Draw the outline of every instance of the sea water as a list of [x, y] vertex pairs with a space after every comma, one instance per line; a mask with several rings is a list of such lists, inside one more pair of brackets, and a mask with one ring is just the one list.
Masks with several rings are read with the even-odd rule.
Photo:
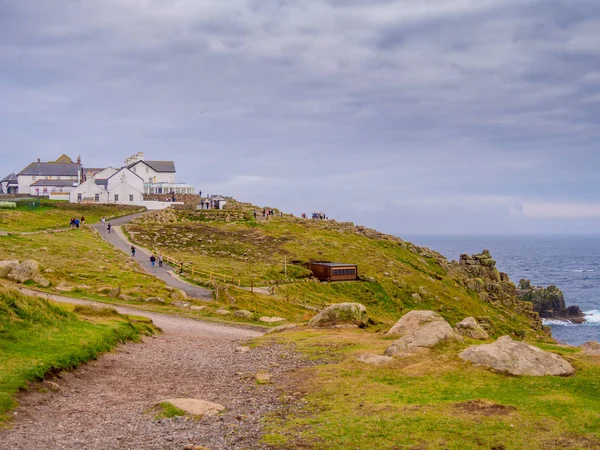
[[586, 316], [586, 323], [580, 325], [545, 319], [544, 324], [551, 326], [553, 336], [559, 341], [576, 345], [592, 340], [600, 341], [600, 236], [492, 236], [401, 236], [417, 245], [428, 247], [439, 252], [451, 260], [458, 260], [461, 253], [479, 253], [484, 249], [489, 249], [493, 258], [497, 261], [498, 270], [509, 274], [512, 281], [518, 284], [520, 279], [525, 278], [530, 279], [533, 285], [545, 287], [554, 283], [563, 291], [567, 306], [578, 304]]

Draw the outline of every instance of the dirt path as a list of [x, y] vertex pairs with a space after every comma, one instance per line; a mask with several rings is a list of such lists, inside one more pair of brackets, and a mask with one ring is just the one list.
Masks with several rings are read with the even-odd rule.
[[[153, 318], [166, 333], [145, 340], [142, 344], [124, 344], [117, 350], [57, 379], [58, 391], [43, 393], [31, 391], [20, 395], [20, 407], [16, 410], [14, 428], [0, 431], [0, 447], [6, 449], [183, 449], [187, 446], [200, 445], [213, 449], [260, 448], [261, 425], [264, 414], [275, 410], [279, 405], [280, 394], [272, 384], [258, 386], [253, 376], [260, 370], [267, 370], [276, 379], [286, 372], [309, 364], [279, 346], [254, 349], [246, 354], [234, 351], [247, 338], [258, 336], [259, 332], [158, 314]], [[155, 420], [152, 408], [162, 399], [178, 397], [198, 398], [222, 404], [228, 409], [220, 415], [194, 420], [179, 418]], [[154, 315], [150, 313], [136, 311], [135, 314]]]

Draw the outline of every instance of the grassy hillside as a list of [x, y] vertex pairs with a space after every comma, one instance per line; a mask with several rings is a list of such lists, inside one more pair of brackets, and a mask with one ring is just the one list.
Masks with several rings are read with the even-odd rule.
[[330, 331], [300, 330], [260, 338], [258, 345], [276, 343], [288, 345], [314, 359], [327, 363], [300, 370], [278, 381], [290, 392], [296, 392], [305, 403], [300, 409], [289, 397], [282, 399], [281, 410], [266, 421], [267, 433], [263, 440], [275, 448], [382, 449], [500, 449], [504, 450], [537, 449], [600, 449], [600, 397], [596, 394], [600, 388], [600, 357], [583, 356], [577, 349], [548, 344], [538, 344], [543, 348], [560, 354], [576, 366], [576, 374], [569, 377], [517, 377], [498, 374], [462, 361], [457, 356], [461, 349], [476, 342], [468, 342], [435, 348], [431, 352], [397, 360], [385, 366], [373, 366], [356, 361], [358, 353], [371, 352], [382, 354], [390, 342], [379, 335], [357, 330]]
[[[539, 322], [522, 311], [524, 305], [485, 301], [479, 293], [465, 287], [467, 279], [457, 266], [451, 264], [437, 253], [416, 247], [398, 238], [350, 224], [331, 221], [303, 220], [287, 216], [256, 222], [248, 212], [217, 212], [168, 211], [149, 215], [126, 227], [130, 238], [142, 246], [156, 250], [192, 265], [198, 270], [229, 276], [236, 283], [246, 286], [251, 284], [274, 287], [273, 302], [291, 302], [321, 307], [330, 303], [354, 301], [366, 304], [371, 317], [383, 327], [389, 326], [410, 309], [430, 309], [440, 312], [452, 325], [468, 316], [476, 316], [490, 323], [492, 334], [499, 335], [513, 332], [528, 333], [543, 339]], [[307, 265], [310, 260], [324, 260], [357, 264], [362, 281], [339, 283], [321, 283], [311, 280]], [[284, 267], [284, 257], [288, 262], [286, 275]]]
[[34, 205], [28, 201], [19, 201], [16, 209], [0, 209], [0, 231], [13, 232], [27, 232], [63, 228], [68, 228], [71, 218], [80, 218], [84, 216], [87, 224], [99, 222], [102, 217], [111, 218], [118, 217], [142, 210], [142, 208], [123, 205], [78, 204], [44, 200]]
[[151, 333], [154, 329], [146, 319], [132, 319], [119, 315], [112, 309], [97, 310], [87, 307], [59, 306], [42, 299], [26, 296], [16, 291], [0, 287], [0, 424], [8, 418], [7, 412], [16, 406], [15, 395], [18, 391], [27, 387], [28, 382], [42, 380], [47, 373], [71, 369], [114, 347], [120, 342], [130, 339], [136, 339], [143, 333]]

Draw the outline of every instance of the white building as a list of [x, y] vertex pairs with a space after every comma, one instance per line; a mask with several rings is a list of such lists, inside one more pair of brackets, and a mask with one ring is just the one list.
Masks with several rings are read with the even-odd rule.
[[18, 179], [16, 173], [11, 173], [0, 181], [0, 194], [18, 194]]
[[48, 196], [53, 192], [69, 192], [79, 185], [81, 180], [81, 161], [79, 157], [77, 163], [73, 163], [69, 157], [64, 154], [54, 162], [42, 162], [39, 160], [30, 164], [27, 167], [17, 174], [18, 192], [24, 194], [29, 194], [35, 196]]
[[112, 175], [106, 179], [97, 179], [90, 177], [83, 183], [71, 191], [70, 196], [70, 202], [88, 202], [111, 203], [134, 203], [143, 202], [143, 195], [144, 183], [143, 179], [129, 169], [125, 167], [117, 171]]
[[176, 182], [176, 171], [174, 161], [168, 161], [146, 160], [143, 152], [139, 152], [129, 157], [125, 160], [125, 166], [144, 179], [144, 193], [149, 194], [194, 194], [195, 190], [194, 186], [184, 183]]

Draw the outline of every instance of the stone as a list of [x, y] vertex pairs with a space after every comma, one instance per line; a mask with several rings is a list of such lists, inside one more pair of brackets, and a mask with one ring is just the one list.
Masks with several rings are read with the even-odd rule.
[[558, 355], [520, 341], [515, 341], [509, 336], [503, 336], [493, 343], [474, 346], [468, 348], [459, 354], [460, 358], [476, 365], [490, 368], [498, 372], [512, 375], [525, 376], [543, 376], [547, 375], [558, 376], [567, 376], [574, 373], [574, 368], [565, 359]]
[[38, 274], [33, 279], [33, 281], [37, 284], [42, 287], [48, 287], [50, 286], [50, 282], [45, 278], [42, 276]]
[[410, 349], [420, 347], [431, 348], [442, 342], [449, 340], [459, 340], [460, 336], [455, 332], [445, 319], [437, 313], [432, 311], [413, 310], [402, 317], [386, 334], [386, 336], [399, 336], [400, 338], [392, 343], [385, 351], [385, 356], [395, 356]]
[[114, 298], [119, 298], [120, 294], [121, 296], [121, 291], [120, 287], [116, 287], [109, 290], [107, 293], [108, 296]]
[[531, 302], [533, 305], [533, 311], [537, 312], [542, 318], [546, 318], [562, 320], [569, 320], [577, 323], [581, 323], [585, 321], [583, 313], [577, 304], [566, 308], [566, 306], [563, 292], [555, 285], [551, 285], [546, 288], [534, 286], [532, 286], [530, 280], [522, 279], [516, 292], [517, 297], [523, 301]]
[[184, 411], [189, 414], [197, 416], [204, 416], [215, 415], [224, 410], [226, 408], [219, 404], [199, 399], [187, 398], [176, 398], [170, 399], [163, 400], [158, 403], [168, 403], [179, 409]]
[[69, 285], [63, 280], [58, 285], [53, 288], [56, 290], [62, 292], [69, 292], [73, 290], [74, 289], [73, 287]]
[[229, 315], [231, 311], [220, 309], [216, 311], [216, 314], [223, 315]]
[[238, 353], [247, 353], [251, 351], [250, 347], [246, 346], [239, 346], [235, 348], [235, 352]]
[[285, 325], [280, 325], [268, 330], [266, 334], [279, 333], [288, 330], [294, 329], [300, 326], [297, 324], [283, 324]]
[[310, 327], [321, 328], [331, 327], [339, 325], [350, 324], [363, 328], [367, 325], [368, 321], [367, 311], [364, 305], [357, 303], [341, 303], [337, 304], [334, 304], [326, 308], [310, 320], [308, 324]]
[[283, 321], [287, 320], [287, 319], [279, 317], [269, 317], [265, 316], [259, 318], [259, 321], [266, 323], [274, 323]]
[[23, 283], [27, 281], [31, 280], [36, 277], [39, 273], [39, 264], [36, 260], [29, 259], [22, 262], [17, 266], [12, 268], [6, 277], [7, 278], [18, 283]]
[[4, 261], [0, 261], [0, 278], [6, 278], [9, 273], [15, 268], [20, 265], [18, 260], [2, 260]]
[[268, 372], [264, 371], [259, 371], [255, 376], [255, 377], [257, 384], [267, 384], [271, 383], [271, 376]]
[[456, 324], [455, 329], [461, 335], [472, 339], [481, 340], [485, 340], [489, 338], [489, 335], [473, 317], [468, 317]]
[[590, 341], [581, 345], [580, 348], [582, 349], [582, 353], [589, 356], [600, 356], [600, 342], [594, 341]]
[[163, 298], [154, 296], [153, 297], [149, 297], [145, 299], [146, 304], [147, 303], [160, 304], [164, 304], [165, 302], [165, 300]]
[[363, 353], [356, 356], [357, 361], [372, 365], [384, 365], [388, 364], [394, 360], [394, 358], [387, 356], [379, 355], [371, 353]]
[[234, 313], [234, 316], [250, 320], [251, 319], [254, 317], [253, 313], [249, 311], [245, 310], [239, 310]]
[[199, 311], [203, 310], [207, 308], [206, 306], [195, 305], [191, 305], [190, 308], [191, 310], [195, 310]]

